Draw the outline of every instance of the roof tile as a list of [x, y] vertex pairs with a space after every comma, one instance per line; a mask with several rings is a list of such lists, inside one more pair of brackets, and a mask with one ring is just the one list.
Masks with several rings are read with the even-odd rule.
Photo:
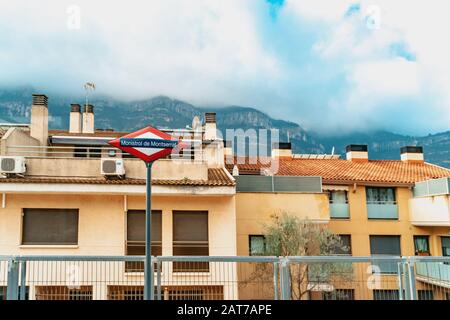
[[[22, 178], [6, 178], [0, 179], [0, 183], [46, 183], [83, 184], [104, 184], [127, 185], [146, 185], [146, 179], [132, 179], [128, 178], [122, 179], [90, 178], [68, 177], [28, 177]], [[184, 186], [209, 186], [213, 187], [218, 186], [234, 186], [235, 182], [231, 179], [223, 169], [217, 168], [219, 169], [208, 169], [208, 180], [191, 180], [187, 179], [179, 180], [172, 180], [152, 179], [152, 185], [161, 185]]]
[[[280, 158], [275, 175], [282, 176], [321, 176], [326, 183], [347, 182], [351, 183], [356, 182], [390, 183], [395, 184], [413, 184], [416, 182], [435, 178], [450, 177], [450, 170], [448, 169], [427, 163], [411, 162], [410, 163], [398, 160], [371, 160], [367, 162], [358, 162], [339, 159], [300, 159]], [[235, 158], [233, 163], [227, 163], [227, 168], [231, 173], [235, 163], [237, 163], [240, 174], [261, 174], [262, 170], [270, 168], [270, 164], [265, 164], [260, 160], [256, 162], [249, 159]]]

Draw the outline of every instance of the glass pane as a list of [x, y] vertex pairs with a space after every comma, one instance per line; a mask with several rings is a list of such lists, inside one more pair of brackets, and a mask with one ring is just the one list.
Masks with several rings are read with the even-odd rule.
[[331, 203], [340, 203], [344, 204], [347, 203], [347, 192], [345, 191], [332, 191], [331, 194]]
[[415, 253], [416, 255], [422, 253], [429, 253], [429, 248], [428, 237], [426, 236], [415, 236], [414, 239]]
[[250, 236], [250, 255], [263, 255], [265, 251], [265, 241], [264, 236]]
[[342, 246], [337, 245], [333, 251], [332, 253], [335, 254], [339, 254], [343, 255], [347, 254], [351, 254], [351, 236], [349, 235], [339, 235], [341, 242]]
[[450, 256], [450, 237], [441, 237], [442, 244], [442, 248], [443, 256]]

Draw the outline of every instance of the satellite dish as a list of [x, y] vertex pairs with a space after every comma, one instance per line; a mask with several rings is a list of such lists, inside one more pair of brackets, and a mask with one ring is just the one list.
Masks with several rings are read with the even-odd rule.
[[192, 124], [192, 128], [193, 130], [197, 130], [200, 126], [201, 128], [201, 122], [198, 116], [195, 116], [193, 119]]

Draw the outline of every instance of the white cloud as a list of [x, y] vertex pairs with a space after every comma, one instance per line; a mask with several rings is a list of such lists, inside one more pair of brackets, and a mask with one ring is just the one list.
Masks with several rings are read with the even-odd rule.
[[[0, 65], [5, 71], [10, 66], [23, 66], [10, 71], [32, 80], [34, 85], [39, 85], [39, 74], [45, 74], [45, 69], [54, 69], [58, 76], [82, 84], [84, 80], [97, 81], [99, 89], [126, 97], [141, 98], [162, 93], [199, 101], [230, 102], [230, 90], [245, 83], [260, 82], [278, 77], [277, 59], [263, 50], [252, 9], [258, 8], [257, 1], [244, 2], [235, 0], [223, 2], [209, 1], [173, 1], [96, 2], [79, 0], [75, 1], [63, 1], [56, 5], [51, 1], [28, 2], [22, 7], [17, 4], [8, 6], [0, 14], [0, 18], [9, 28], [10, 32], [19, 32], [19, 38], [11, 37], [6, 44], [11, 53]], [[81, 30], [70, 30], [66, 28], [68, 16], [66, 10], [69, 5], [78, 5], [81, 10]]]
[[[411, 121], [400, 129], [406, 131], [416, 130], [421, 133], [448, 129], [450, 117], [450, 47], [445, 32], [450, 29], [448, 15], [450, 4], [447, 0], [413, 1], [393, 0], [286, 0], [275, 19], [269, 15], [268, 5], [260, 0], [231, 0], [221, 1], [199, 0], [141, 0], [114, 2], [76, 0], [0, 1], [0, 84], [30, 84], [40, 88], [82, 94], [82, 84], [87, 81], [96, 82], [99, 92], [121, 97], [137, 99], [162, 94], [200, 104], [231, 104], [255, 106], [276, 116], [298, 122], [311, 128], [334, 130], [338, 128], [352, 129], [369, 118], [371, 128], [384, 128], [394, 115], [404, 110], [405, 100], [414, 101], [414, 109], [408, 115]], [[81, 30], [68, 30], [66, 8], [77, 4], [81, 10]], [[378, 29], [367, 28], [367, 9], [377, 5], [380, 13]], [[417, 59], [409, 61], [399, 52], [393, 52], [392, 46], [397, 44]], [[356, 4], [352, 14], [345, 16], [350, 6]], [[430, 120], [430, 111], [438, 116]]]

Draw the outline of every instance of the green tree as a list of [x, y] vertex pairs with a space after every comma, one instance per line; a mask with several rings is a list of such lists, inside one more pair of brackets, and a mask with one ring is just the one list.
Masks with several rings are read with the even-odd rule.
[[[342, 242], [341, 238], [329, 230], [326, 225], [316, 223], [307, 219], [301, 219], [285, 212], [280, 214], [274, 214], [271, 218], [271, 224], [264, 224], [265, 247], [262, 255], [283, 257], [292, 256], [308, 256], [335, 255], [339, 252], [345, 252], [349, 249]], [[324, 284], [331, 284], [337, 280], [342, 281], [348, 281], [353, 275], [351, 264], [347, 263], [336, 263], [293, 263], [289, 266], [291, 282], [291, 295], [292, 299], [303, 299], [307, 298], [310, 292]], [[273, 276], [273, 268], [265, 264], [258, 264], [249, 281], [255, 281], [258, 279], [266, 281]]]

